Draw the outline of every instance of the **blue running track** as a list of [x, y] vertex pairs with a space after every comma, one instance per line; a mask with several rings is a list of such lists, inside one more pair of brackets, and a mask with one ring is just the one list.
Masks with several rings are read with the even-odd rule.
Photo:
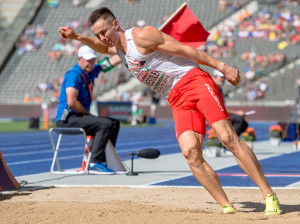
[[[295, 152], [293, 153], [279, 156], [266, 159], [260, 160], [260, 164], [270, 185], [273, 187], [284, 187], [294, 183], [300, 181], [300, 152]], [[219, 177], [222, 186], [239, 187], [255, 187], [257, 186], [248, 176], [244, 174], [242, 170], [237, 166], [228, 167], [223, 169], [215, 170]], [[201, 186], [197, 180], [191, 175], [186, 177], [176, 179], [155, 184], [156, 185], [181, 186]]]
[[[9, 168], [15, 177], [26, 175], [50, 172], [50, 168], [53, 156], [53, 153], [49, 136], [48, 131], [39, 131], [35, 132], [7, 133], [0, 134], [0, 148], [4, 158]], [[174, 123], [171, 121], [162, 121], [161, 125], [157, 126], [128, 128], [121, 128], [117, 144], [116, 149], [122, 160], [127, 160], [131, 158], [124, 153], [137, 151], [144, 148], [150, 147], [159, 149], [162, 155], [164, 155], [181, 152], [174, 133]], [[300, 152], [299, 152], [266, 159], [260, 161], [267, 178], [272, 186], [286, 186], [292, 183], [300, 181], [300, 176], [296, 176], [300, 173]], [[83, 155], [84, 143], [83, 136], [63, 136], [59, 158], [63, 169], [80, 168]], [[223, 186], [256, 186], [247, 176], [245, 176], [238, 166], [233, 166], [217, 171]], [[268, 140], [268, 127], [274, 123], [258, 122], [251, 122], [250, 126], [254, 127], [259, 141]], [[199, 184], [192, 175], [184, 178], [158, 183], [157, 185], [198, 186]]]

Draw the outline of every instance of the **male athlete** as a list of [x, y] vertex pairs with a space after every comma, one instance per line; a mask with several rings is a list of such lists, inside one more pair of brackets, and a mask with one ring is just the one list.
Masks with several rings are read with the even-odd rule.
[[221, 72], [229, 82], [235, 86], [239, 84], [240, 78], [238, 70], [198, 50], [183, 44], [152, 26], [147, 26], [143, 28], [135, 27], [126, 31], [121, 28], [113, 13], [108, 8], [104, 7], [94, 11], [89, 18], [91, 29], [96, 37], [85, 36], [77, 33], [67, 26], [59, 28], [61, 36], [65, 38], [78, 40], [89, 46], [98, 52], [105, 54], [118, 54], [131, 73], [140, 81], [161, 95], [168, 98], [173, 113], [177, 138], [182, 151], [195, 177], [215, 199], [223, 209], [223, 213], [234, 213], [235, 209], [228, 199], [215, 172], [204, 159], [202, 153], [202, 147], [205, 135], [205, 118], [225, 147], [232, 152], [241, 168], [258, 186], [261, 190], [266, 203], [265, 215], [281, 214], [278, 199], [266, 179], [255, 155], [248, 145], [239, 138], [234, 131], [224, 104], [218, 87], [209, 74], [201, 70], [198, 64], [209, 66]]

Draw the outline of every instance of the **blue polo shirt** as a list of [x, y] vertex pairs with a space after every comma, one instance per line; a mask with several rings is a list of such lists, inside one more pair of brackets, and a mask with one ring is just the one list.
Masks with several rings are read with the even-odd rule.
[[[66, 73], [62, 84], [59, 98], [59, 102], [57, 110], [56, 121], [60, 120], [64, 109], [67, 108], [67, 103], [66, 88], [70, 87], [74, 87], [75, 88], [79, 91], [78, 94], [78, 101], [83, 105], [85, 109], [89, 111], [90, 110], [91, 100], [89, 89], [80, 73], [82, 73], [86, 78], [87, 83], [89, 83], [91, 79], [93, 83], [94, 86], [94, 79], [97, 78], [101, 70], [100, 66], [96, 63], [94, 70], [93, 70], [87, 74], [83, 71], [77, 63], [77, 64]], [[75, 113], [72, 109], [70, 113]]]

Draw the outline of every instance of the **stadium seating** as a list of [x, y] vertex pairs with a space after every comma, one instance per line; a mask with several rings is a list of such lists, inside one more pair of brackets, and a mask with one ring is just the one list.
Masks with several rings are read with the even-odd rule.
[[266, 92], [264, 99], [268, 101], [271, 101], [275, 99], [282, 101], [291, 100], [295, 100], [297, 97], [297, 90], [295, 86], [295, 83], [296, 79], [299, 79], [300, 69], [300, 60], [298, 60], [297, 63], [287, 66], [274, 73], [274, 77], [268, 80], [268, 86], [270, 86], [270, 90]]
[[[0, 74], [0, 103], [17, 104], [28, 103], [23, 101], [24, 94], [28, 94], [32, 98], [38, 94], [41, 98], [41, 102], [28, 102], [36, 105], [42, 102], [50, 103], [50, 101], [53, 91], [48, 91], [40, 93], [36, 90], [39, 83], [44, 82], [52, 78], [59, 80], [76, 62], [76, 55], [70, 56], [64, 55], [55, 63], [49, 60], [48, 53], [54, 46], [57, 42], [59, 38], [58, 27], [63, 26], [74, 20], [86, 19], [92, 11], [99, 7], [106, 6], [112, 9], [122, 26], [126, 28], [134, 26], [139, 19], [143, 19], [146, 25], [153, 25], [158, 27], [162, 24], [164, 17], [170, 16], [185, 0], [166, 0], [162, 1], [158, 0], [140, 0], [134, 3], [129, 4], [124, 0], [112, 0], [94, 1], [100, 3], [91, 8], [85, 6], [93, 5], [93, 1], [82, 1], [84, 4], [77, 8], [72, 8], [72, 0], [60, 1], [58, 8], [50, 8], [44, 0], [31, 23], [35, 25], [41, 24], [48, 34], [42, 39], [42, 44], [39, 50], [28, 52], [22, 55], [18, 54], [17, 49], [9, 55], [9, 59]], [[230, 8], [221, 12], [218, 7], [218, 0], [186, 0], [189, 7], [199, 19], [207, 30], [209, 30], [234, 13]], [[280, 41], [271, 42], [261, 39], [245, 38], [247, 39], [235, 39], [235, 46], [236, 55], [231, 58], [221, 58], [219, 59], [231, 65], [236, 66], [243, 72], [248, 63], [241, 60], [239, 55], [253, 47], [259, 53], [271, 53], [278, 49], [277, 47]], [[94, 96], [99, 96], [117, 86], [120, 82], [116, 78], [121, 69], [121, 65], [109, 72], [102, 75], [106, 82], [95, 86], [94, 91]], [[300, 49], [299, 45], [290, 45], [280, 51], [286, 53], [286, 63], [294, 62], [299, 55]], [[239, 94], [235, 94], [237, 90], [229, 85], [225, 85], [225, 93], [232, 93], [230, 100], [244, 100], [244, 98], [238, 98]], [[265, 69], [262, 76], [267, 76], [272, 72], [284, 66], [280, 63], [269, 66]], [[129, 72], [125, 72], [124, 81], [128, 81], [132, 77]], [[134, 91], [138, 90], [145, 91], [146, 87], [140, 86], [131, 88]], [[298, 13], [300, 8], [299, 4], [297, 7], [291, 7], [293, 13]], [[269, 9], [274, 12], [277, 10], [276, 6], [268, 5]], [[251, 0], [243, 0], [244, 6], [251, 2]], [[265, 7], [264, 3], [259, 3], [259, 10]], [[210, 72], [213, 70], [204, 66], [204, 70]], [[240, 88], [245, 88], [243, 80]], [[105, 57], [99, 54], [99, 59]]]

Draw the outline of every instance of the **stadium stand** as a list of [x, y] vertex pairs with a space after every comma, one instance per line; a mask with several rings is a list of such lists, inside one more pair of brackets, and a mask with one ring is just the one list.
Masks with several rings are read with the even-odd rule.
[[[12, 46], [2, 54], [0, 60], [3, 64], [0, 75], [0, 103], [5, 104], [31, 104], [52, 103], [51, 99], [55, 93], [53, 89], [46, 91], [38, 91], [38, 86], [42, 83], [46, 83], [53, 79], [59, 81], [68, 69], [72, 67], [76, 60], [76, 50], [68, 56], [62, 52], [57, 62], [52, 62], [48, 56], [50, 51], [56, 47], [60, 48], [62, 43], [58, 34], [58, 27], [63, 25], [81, 22], [89, 16], [92, 11], [99, 7], [106, 6], [112, 9], [123, 27], [128, 28], [134, 26], [139, 20], [143, 21], [144, 25], [153, 25], [158, 27], [162, 24], [164, 19], [171, 15], [185, 0], [167, 0], [163, 1], [155, 0], [140, 0], [130, 4], [123, 0], [82, 1], [78, 7], [73, 7], [72, 0], [68, 0], [60, 1], [58, 6], [54, 8], [50, 7], [48, 1], [44, 0], [38, 4], [37, 1], [26, 1], [28, 14], [35, 12], [33, 18], [24, 20], [24, 24], [18, 26], [19, 30], [25, 31], [28, 24], [35, 26], [41, 26], [46, 31], [46, 35], [41, 39], [41, 44], [39, 49], [20, 55], [17, 48], [13, 48], [21, 32], [14, 32], [14, 39], [10, 36], [5, 38], [6, 41], [10, 40]], [[264, 68], [261, 72], [260, 76], [253, 81], [258, 81], [263, 78], [274, 79], [269, 74], [295, 61], [299, 56], [299, 44], [289, 44], [281, 50], [277, 48], [282, 40], [272, 41], [260, 38], [236, 38], [238, 30], [233, 30], [234, 44], [234, 55], [231, 57], [220, 57], [221, 60], [240, 69], [242, 75], [249, 62], [241, 60], [241, 55], [247, 51], [254, 49], [257, 54], [268, 54], [280, 52], [286, 55], [285, 61], [273, 64]], [[257, 16], [260, 10], [268, 8], [273, 14], [282, 8], [278, 8], [279, 1], [259, 1], [243, 0], [241, 9], [239, 10], [228, 7], [221, 12], [218, 0], [186, 0], [187, 4], [207, 30], [211, 30], [221, 22], [225, 20], [235, 13], [242, 13], [246, 6], [254, 2], [258, 2], [258, 11], [253, 13], [252, 17]], [[121, 83], [125, 83], [133, 77], [121, 65], [109, 72], [101, 75], [101, 79], [94, 89], [94, 96], [101, 96], [118, 86]], [[238, 90], [229, 85], [225, 85], [224, 92], [230, 96], [226, 103], [232, 101], [245, 101], [245, 94], [238, 94], [245, 91], [246, 87], [246, 82], [244, 78]], [[265, 98], [259, 100], [271, 100], [273, 94], [269, 94], [272, 90], [271, 80], [266, 93]], [[300, 5], [294, 6], [285, 5], [284, 8], [289, 8], [295, 14], [299, 15]], [[132, 91], [145, 91], [145, 87], [139, 85], [130, 87]], [[16, 19], [15, 24], [20, 23], [20, 19]], [[211, 73], [211, 68], [203, 68]], [[83, 32], [88, 32], [92, 35], [88, 28]], [[99, 60], [105, 56], [99, 55]], [[24, 95], [29, 99], [24, 101]], [[28, 7], [31, 7], [31, 11], [28, 11]], [[75, 45], [78, 43], [71, 43]]]
[[[277, 4], [268, 4], [262, 1], [259, 5], [258, 11], [251, 16], [256, 20], [261, 13], [266, 11], [270, 12], [270, 18], [267, 23], [269, 27], [274, 24], [278, 25], [279, 24], [284, 27], [288, 27], [288, 32], [280, 31], [283, 35], [275, 40], [271, 41], [267, 38], [255, 38], [251, 37], [236, 39], [236, 54], [240, 57], [243, 52], [253, 49], [257, 55], [284, 54], [284, 60], [278, 62], [270, 63], [262, 69], [260, 69], [260, 73], [253, 81], [252, 85], [256, 87], [254, 82], [259, 83], [261, 80], [273, 78], [269, 75], [273, 72], [280, 69], [284, 66], [291, 64], [292, 66], [299, 57], [300, 48], [299, 43], [299, 26], [292, 26], [292, 21], [297, 20], [294, 18], [299, 18], [300, 7], [299, 4], [295, 5], [281, 5], [281, 7]], [[245, 80], [243, 78], [240, 88], [233, 90], [234, 88], [228, 85], [227, 93], [231, 91], [229, 99], [233, 101], [244, 101], [250, 100], [245, 97], [247, 95]], [[284, 94], [279, 98], [269, 93], [275, 91], [271, 90], [274, 88], [271, 80], [271, 85], [268, 85], [267, 97], [260, 98], [259, 101], [282, 101], [284, 97]], [[236, 57], [229, 59], [224, 59], [229, 63], [238, 63], [240, 64], [239, 68], [243, 75], [247, 64]], [[282, 18], [284, 10], [290, 12], [291, 17], [295, 16], [290, 22]], [[298, 36], [296, 43], [292, 43], [290, 39], [295, 32]], [[285, 87], [290, 90], [294, 90], [292, 81], [289, 87]], [[295, 93], [285, 97], [290, 97], [295, 96]], [[284, 3], [289, 1], [280, 1]], [[238, 30], [234, 32], [237, 34]], [[246, 93], [246, 94], [239, 94], [241, 93]], [[280, 44], [287, 44], [283, 45]]]
[[9, 0], [1, 0], [1, 4], [0, 11], [1, 16], [0, 25], [1, 29], [2, 29], [9, 26], [14, 20], [16, 16], [23, 6], [26, 1], [27, 0], [13, 0], [15, 1]]
[[[297, 93], [295, 85], [296, 81], [296, 79], [299, 79], [300, 69], [300, 60], [297, 60], [296, 62], [288, 65], [271, 74], [272, 78], [268, 78], [268, 86], [270, 86], [270, 90], [266, 92], [264, 99], [270, 101], [276, 99], [282, 101], [295, 100], [297, 97]], [[291, 89], [291, 85], [292, 83], [292, 87]]]

